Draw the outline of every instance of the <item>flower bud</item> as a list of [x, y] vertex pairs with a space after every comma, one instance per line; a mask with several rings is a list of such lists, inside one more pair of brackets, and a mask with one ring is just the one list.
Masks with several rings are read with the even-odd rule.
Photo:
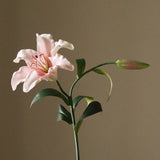
[[150, 66], [149, 64], [142, 62], [131, 60], [117, 60], [116, 63], [119, 68], [128, 69], [133, 70], [140, 69], [144, 69]]

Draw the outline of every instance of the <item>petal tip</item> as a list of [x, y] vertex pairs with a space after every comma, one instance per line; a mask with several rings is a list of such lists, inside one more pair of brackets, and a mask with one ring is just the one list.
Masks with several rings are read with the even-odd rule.
[[40, 34], [36, 33], [36, 37], [40, 36], [38, 35]]
[[16, 87], [13, 87], [11, 84], [12, 90], [13, 91], [17, 90], [16, 89]]
[[17, 58], [16, 58], [12, 61], [15, 63], [19, 63], [20, 60]]
[[24, 83], [23, 85], [23, 92], [26, 93], [30, 91], [31, 89], [28, 88], [24, 86]]
[[70, 50], [74, 50], [75, 49], [73, 44], [71, 44]]
[[72, 65], [71, 70], [72, 71], [74, 71], [75, 68], [74, 65]]
[[30, 92], [28, 90], [24, 89], [23, 90], [24, 93]]

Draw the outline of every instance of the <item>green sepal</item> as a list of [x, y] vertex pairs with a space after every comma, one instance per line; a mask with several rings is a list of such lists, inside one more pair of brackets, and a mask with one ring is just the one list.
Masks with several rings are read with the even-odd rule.
[[108, 102], [111, 96], [113, 86], [113, 82], [109, 74], [102, 70], [98, 68], [94, 70], [95, 73], [100, 74], [105, 76], [109, 79], [110, 83], [110, 88], [107, 100]]
[[84, 72], [86, 63], [85, 64], [85, 59], [78, 59], [76, 60], [77, 68], [77, 72], [78, 78], [82, 76], [83, 72]]
[[57, 117], [57, 121], [62, 121], [62, 120], [68, 123], [68, 124], [72, 124], [72, 121], [70, 112], [67, 111], [69, 110], [64, 109], [66, 108], [61, 105], [59, 105], [59, 111]]
[[33, 99], [31, 103], [30, 107], [36, 102], [40, 99], [44, 97], [51, 96], [59, 97], [60, 98], [68, 105], [69, 105], [69, 102], [67, 98], [61, 93], [55, 89], [49, 88], [45, 89], [42, 89], [40, 92], [39, 91]]
[[88, 104], [88, 102], [90, 102], [88, 101], [92, 99], [93, 101], [93, 97], [85, 96], [78, 96], [74, 98], [73, 101], [73, 108], [77, 108], [76, 107], [81, 100], [85, 98]]

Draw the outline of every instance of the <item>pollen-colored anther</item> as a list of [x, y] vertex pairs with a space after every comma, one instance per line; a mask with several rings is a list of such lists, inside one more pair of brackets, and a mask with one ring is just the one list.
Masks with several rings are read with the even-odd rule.
[[32, 56], [33, 57], [33, 61], [30, 67], [35, 70], [36, 70], [38, 74], [42, 76], [43, 75], [46, 73], [48, 73], [48, 71], [52, 64], [51, 63], [48, 57], [46, 57], [42, 54], [40, 54], [40, 55], [36, 57]]

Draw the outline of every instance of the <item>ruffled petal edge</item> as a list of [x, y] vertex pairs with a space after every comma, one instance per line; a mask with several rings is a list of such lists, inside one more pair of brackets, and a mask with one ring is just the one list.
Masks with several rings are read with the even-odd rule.
[[57, 53], [59, 49], [64, 48], [66, 48], [70, 50], [74, 50], [74, 45], [71, 43], [60, 39], [58, 42], [55, 42], [55, 46], [51, 51], [51, 55], [53, 56]]
[[67, 60], [68, 59], [62, 56], [64, 55], [61, 55], [57, 53], [56, 52], [55, 56], [50, 58], [51, 62], [56, 66], [59, 68], [71, 71], [75, 70], [74, 69], [74, 65], [73, 65]]
[[11, 81], [12, 90], [15, 91], [18, 85], [23, 82], [25, 81], [26, 77], [31, 71], [31, 69], [27, 66], [22, 66], [24, 67], [20, 67], [18, 71], [14, 72], [12, 76]]
[[37, 52], [35, 50], [29, 49], [23, 49], [19, 51], [16, 58], [13, 60], [13, 62], [18, 63], [21, 61], [19, 60], [24, 60], [28, 66], [31, 62], [32, 64], [33, 56], [37, 55]]

